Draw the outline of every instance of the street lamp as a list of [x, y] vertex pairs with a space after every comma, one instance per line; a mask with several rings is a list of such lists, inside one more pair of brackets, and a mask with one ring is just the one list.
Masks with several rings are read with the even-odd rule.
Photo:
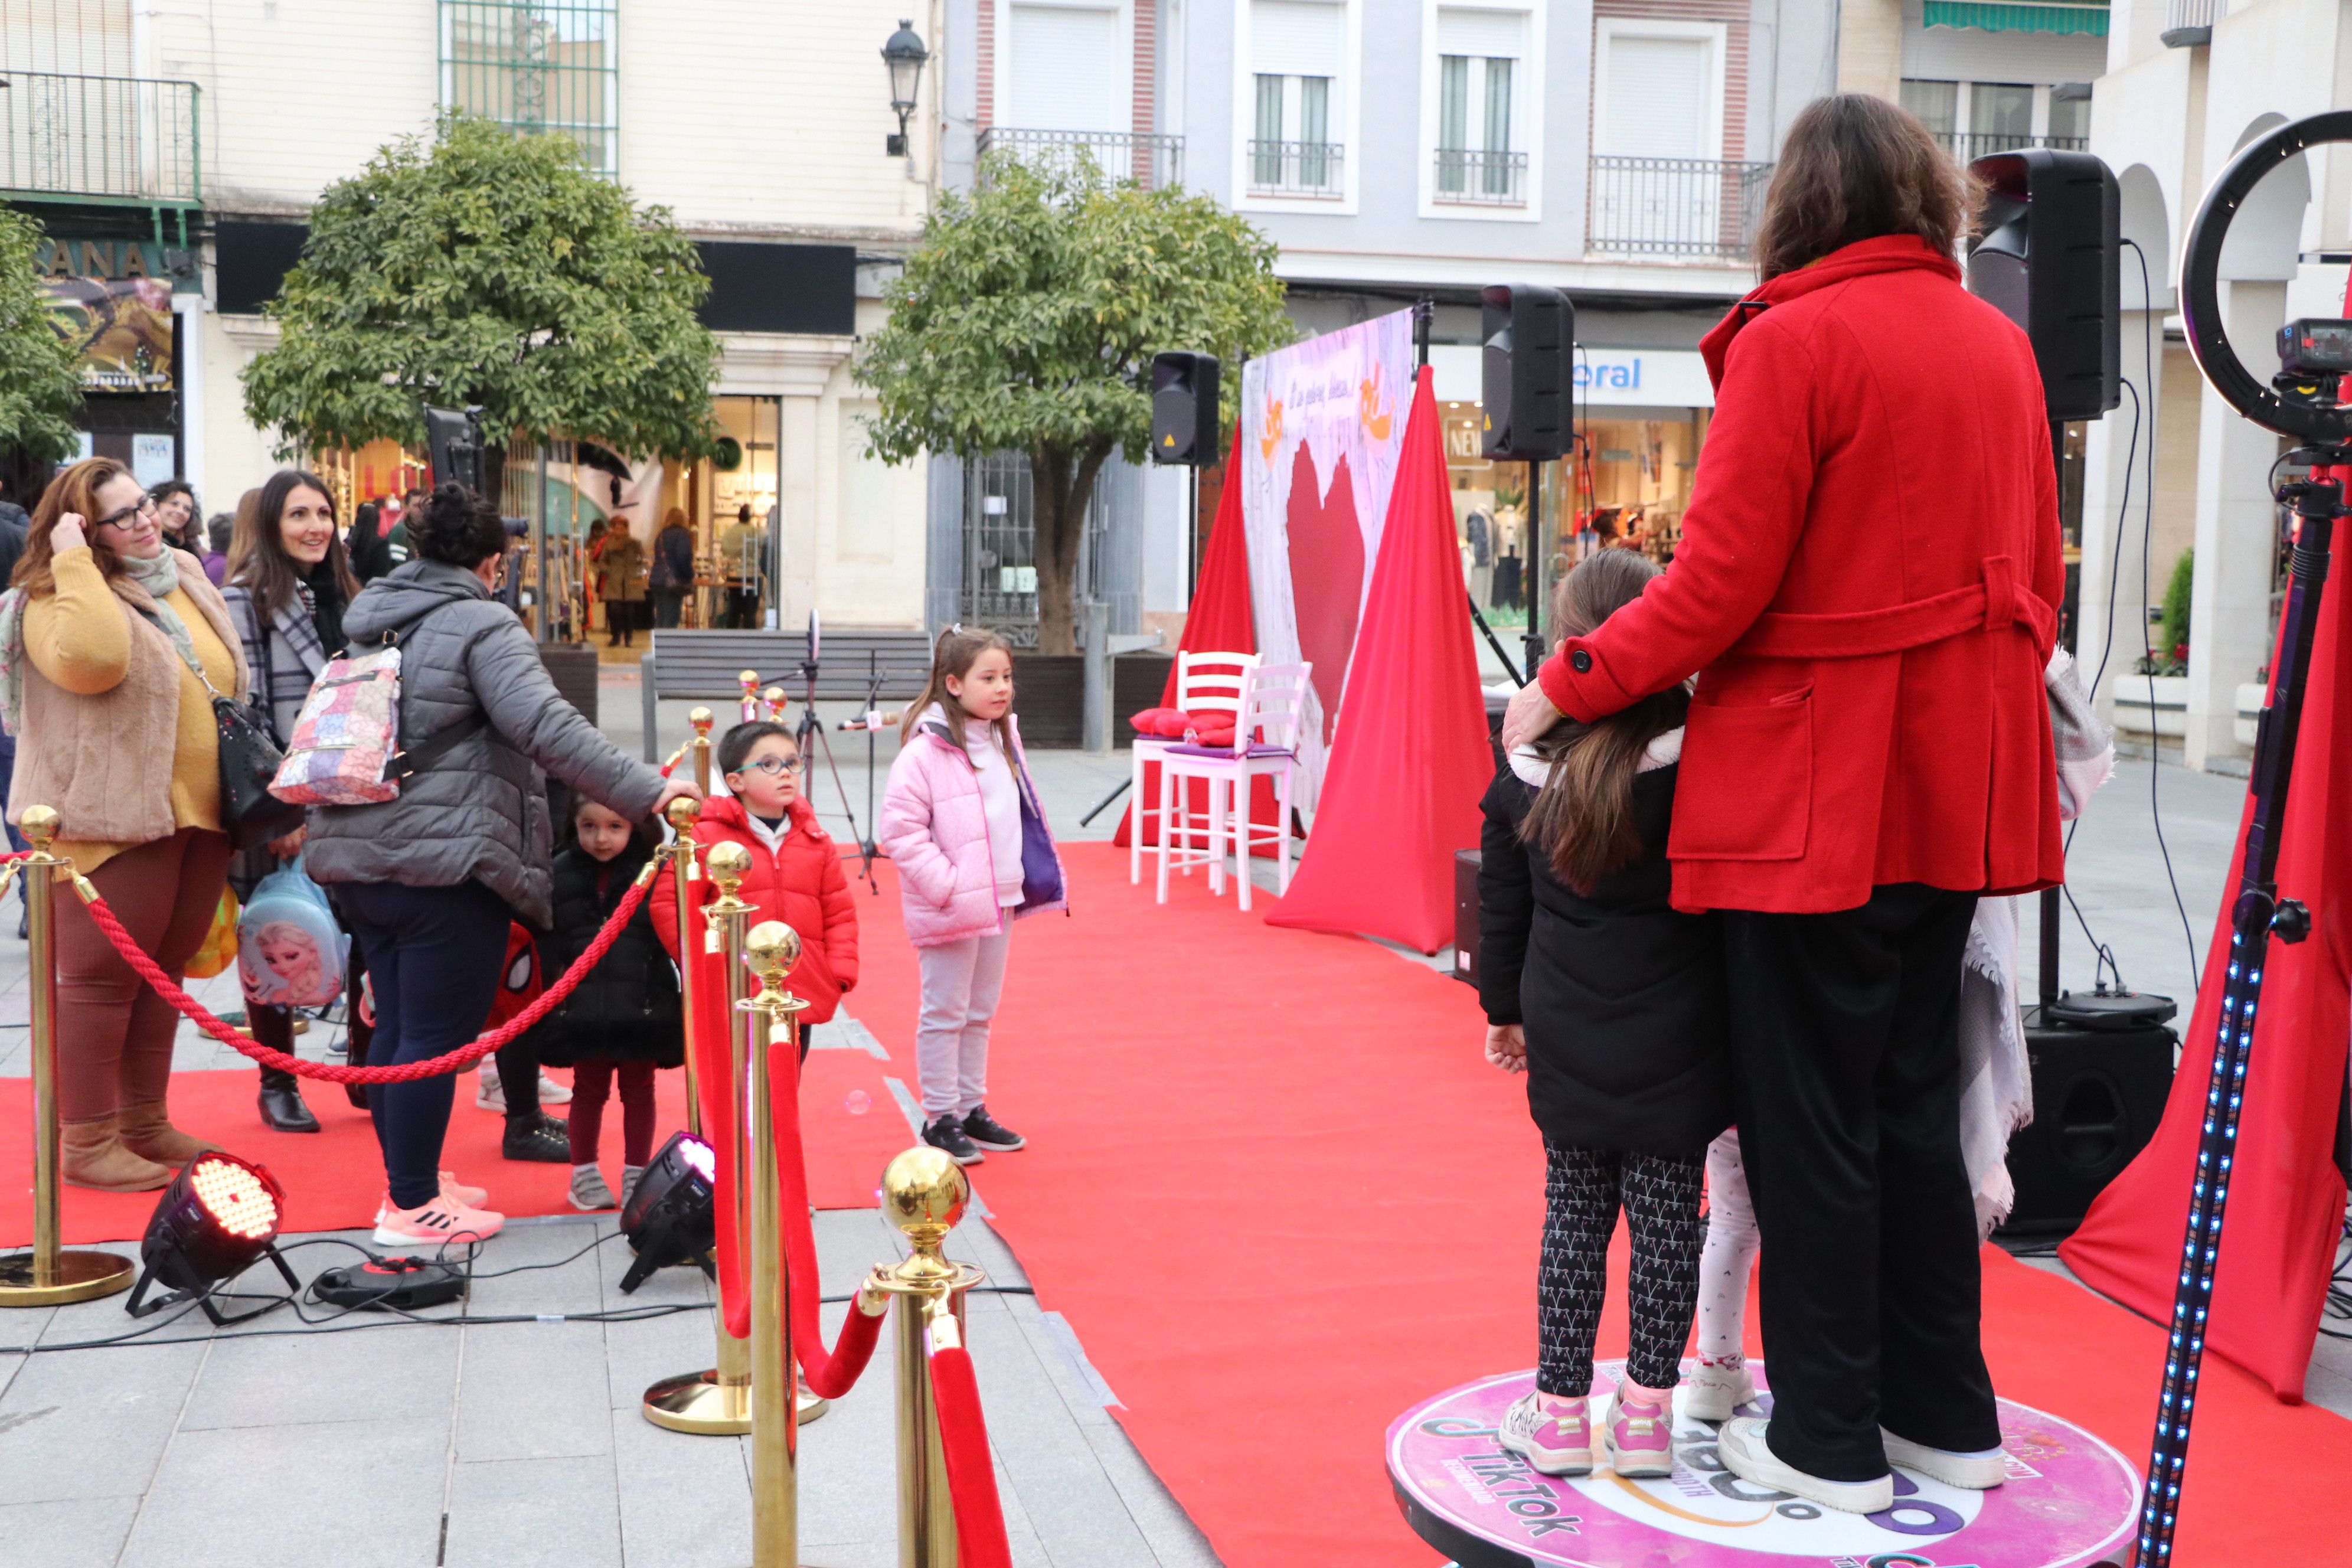
[[898, 27], [880, 51], [890, 78], [891, 107], [898, 118], [900, 131], [886, 139], [886, 156], [900, 157], [908, 156], [907, 123], [918, 106], [918, 88], [924, 65], [930, 57], [922, 38], [913, 31], [911, 19], [901, 19]]

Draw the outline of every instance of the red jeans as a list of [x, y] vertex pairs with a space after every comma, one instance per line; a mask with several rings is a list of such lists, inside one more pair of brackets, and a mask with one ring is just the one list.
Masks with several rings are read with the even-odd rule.
[[617, 1075], [624, 1116], [625, 1164], [641, 1167], [649, 1163], [656, 1117], [654, 1084], [655, 1064], [646, 1060], [591, 1057], [574, 1062], [568, 1126], [571, 1160], [576, 1166], [596, 1162], [605, 1100], [614, 1078]]

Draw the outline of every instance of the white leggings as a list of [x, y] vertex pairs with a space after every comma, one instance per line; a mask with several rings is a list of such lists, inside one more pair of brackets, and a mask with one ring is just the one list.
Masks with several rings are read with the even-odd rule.
[[961, 1117], [981, 1105], [986, 1096], [986, 1070], [991, 1026], [1001, 995], [1009, 952], [1010, 920], [992, 933], [918, 949], [921, 990], [916, 1059], [926, 1122], [950, 1115]]
[[1737, 1127], [1721, 1133], [1709, 1146], [1706, 1160], [1706, 1184], [1710, 1208], [1705, 1247], [1702, 1254], [1696, 1317], [1697, 1355], [1710, 1361], [1737, 1360], [1742, 1353], [1744, 1318], [1749, 1279], [1759, 1247], [1759, 1237], [1745, 1174]]

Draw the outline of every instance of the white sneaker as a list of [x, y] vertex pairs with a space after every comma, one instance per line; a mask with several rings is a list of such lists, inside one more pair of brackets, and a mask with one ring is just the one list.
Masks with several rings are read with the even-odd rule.
[[1726, 1467], [1734, 1474], [1759, 1486], [1792, 1494], [1806, 1500], [1845, 1512], [1868, 1514], [1892, 1508], [1895, 1499], [1892, 1474], [1861, 1482], [1840, 1482], [1814, 1477], [1783, 1462], [1766, 1445], [1767, 1420], [1752, 1417], [1736, 1417], [1725, 1423], [1717, 1437], [1717, 1454]]
[[[478, 1109], [503, 1113], [507, 1110], [502, 1083], [498, 1074], [493, 1058], [485, 1057], [477, 1070], [478, 1089], [475, 1102]], [[540, 1099], [542, 1106], [568, 1104], [573, 1097], [572, 1089], [551, 1079], [542, 1070], [540, 1077]]]
[[1587, 1399], [1563, 1401], [1560, 1414], [1547, 1413], [1541, 1406], [1540, 1395], [1532, 1390], [1508, 1406], [1498, 1426], [1497, 1445], [1526, 1458], [1532, 1468], [1548, 1476], [1578, 1476], [1591, 1473], [1594, 1464]]
[[1947, 1451], [1915, 1443], [1881, 1427], [1883, 1442], [1890, 1463], [1963, 1489], [1984, 1490], [2001, 1486], [2007, 1478], [2004, 1453], [2000, 1447], [1971, 1452]]
[[1740, 1407], [1753, 1402], [1757, 1394], [1753, 1375], [1741, 1357], [1716, 1363], [1700, 1357], [1685, 1379], [1685, 1415], [1691, 1419], [1713, 1423], [1727, 1422]]

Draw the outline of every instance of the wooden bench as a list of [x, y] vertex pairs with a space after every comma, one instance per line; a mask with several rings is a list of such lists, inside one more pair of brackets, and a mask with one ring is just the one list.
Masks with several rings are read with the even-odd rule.
[[[708, 703], [719, 711], [720, 732], [734, 721], [741, 692], [740, 671], [756, 671], [761, 690], [777, 685], [796, 701], [805, 696], [808, 683], [801, 672], [807, 643], [805, 631], [656, 629], [652, 647], [641, 659], [646, 761], [658, 762], [657, 701], [686, 699]], [[881, 702], [908, 702], [919, 695], [931, 667], [932, 638], [921, 630], [826, 627], [822, 628], [816, 695], [821, 701], [863, 701], [874, 672], [881, 675]]]

